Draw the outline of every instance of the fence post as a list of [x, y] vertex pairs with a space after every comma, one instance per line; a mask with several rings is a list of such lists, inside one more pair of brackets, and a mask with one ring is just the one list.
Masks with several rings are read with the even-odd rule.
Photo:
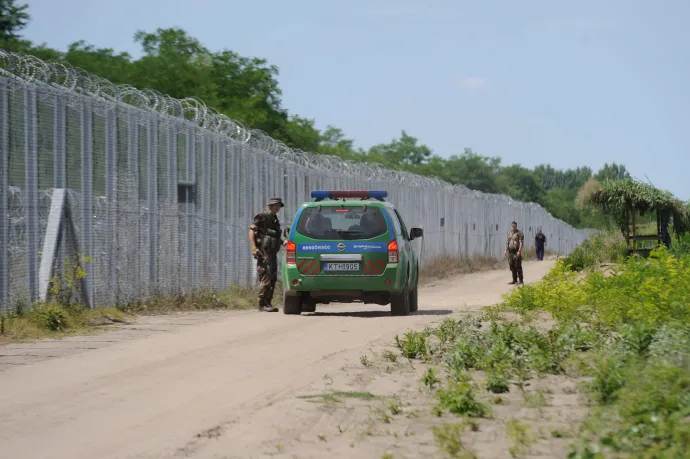
[[[54, 111], [53, 118], [54, 127], [53, 138], [54, 166], [54, 172], [53, 187], [56, 189], [67, 189], [66, 176], [66, 118], [67, 114], [66, 109], [66, 102], [64, 94], [59, 93], [54, 96], [53, 107]], [[61, 244], [58, 249], [55, 262], [58, 270], [62, 270], [64, 263], [66, 253], [64, 244]], [[67, 195], [66, 199], [70, 199]]]
[[188, 204], [185, 207], [187, 211], [187, 265], [188, 287], [189, 290], [196, 288], [196, 269], [197, 265], [196, 258], [196, 237], [195, 218], [199, 193], [197, 181], [196, 168], [196, 130], [190, 127], [187, 132], [186, 137], [186, 161], [187, 181], [194, 184], [194, 199], [192, 205]]
[[231, 250], [233, 263], [232, 266], [232, 281], [237, 285], [242, 285], [242, 262], [243, 257], [248, 251], [242, 249], [248, 246], [243, 242], [247, 240], [247, 232], [248, 226], [245, 222], [246, 217], [243, 212], [241, 197], [241, 179], [242, 173], [241, 168], [242, 164], [240, 160], [241, 148], [240, 144], [235, 141], [231, 141], [230, 146], [230, 174], [229, 176], [231, 188], [230, 194], [231, 212], [230, 223], [232, 230]]
[[39, 240], [38, 201], [38, 154], [37, 131], [37, 103], [35, 89], [26, 84], [24, 88], [24, 136], [25, 158], [25, 183], [27, 218], [27, 288], [27, 299], [30, 304], [37, 299], [38, 291]]
[[[78, 256], [92, 257], [94, 245], [93, 232], [94, 222], [93, 177], [93, 112], [92, 101], [89, 99], [85, 99], [82, 104], [81, 117], [81, 146], [82, 180], [81, 224], [80, 233], [81, 238], [80, 249], [82, 253]], [[93, 262], [87, 263], [84, 268], [86, 272], [86, 296], [89, 307], [93, 309], [95, 307], [94, 296], [94, 275]]]
[[201, 137], [202, 171], [201, 177], [202, 191], [201, 197], [202, 247], [202, 253], [201, 262], [203, 266], [203, 275], [205, 279], [204, 287], [208, 287], [208, 278], [210, 274], [209, 258], [210, 252], [210, 239], [209, 234], [211, 226], [210, 224], [211, 204], [211, 143], [207, 133], [202, 133]]
[[10, 154], [9, 147], [9, 117], [8, 94], [8, 80], [4, 78], [0, 77], [0, 311], [6, 311], [10, 309], [9, 300], [9, 279], [10, 275], [9, 270], [9, 232], [10, 220], [7, 216], [9, 215], [9, 158]]
[[105, 260], [107, 282], [104, 284], [108, 286], [106, 293], [107, 304], [112, 305], [117, 303], [119, 293], [119, 286], [117, 281], [116, 262], [116, 240], [118, 228], [117, 221], [117, 127], [117, 106], [106, 106], [105, 119], [105, 180], [106, 206], [106, 223], [105, 227], [106, 251], [107, 260]]
[[148, 258], [149, 270], [148, 276], [149, 288], [149, 294], [154, 294], [158, 293], [157, 277], [158, 269], [157, 263], [158, 247], [158, 211], [159, 213], [158, 198], [158, 124], [155, 114], [149, 114], [150, 117], [148, 129], [147, 144], [147, 183], [148, 219], [149, 226], [147, 235], [149, 250]]
[[227, 212], [226, 199], [227, 193], [226, 170], [227, 152], [226, 145], [217, 137], [215, 142], [218, 159], [217, 172], [217, 210], [218, 232], [218, 257], [217, 261], [218, 277], [218, 288], [227, 288], [226, 270], [227, 230]]
[[167, 127], [166, 143], [167, 153], [167, 184], [165, 210], [165, 216], [166, 238], [170, 238], [164, 242], [170, 246], [162, 252], [166, 257], [165, 264], [170, 267], [165, 271], [165, 276], [164, 283], [166, 291], [178, 293], [181, 287], [179, 282], [180, 278], [179, 274], [181, 270], [180, 263], [176, 259], [179, 253], [180, 246], [179, 237], [179, 228], [180, 224], [178, 214], [175, 210], [177, 207], [177, 191], [178, 185], [177, 162], [177, 126], [173, 121]]
[[136, 223], [133, 228], [127, 228], [128, 237], [126, 238], [128, 245], [126, 249], [127, 253], [127, 270], [130, 274], [127, 277], [131, 295], [127, 300], [139, 300], [141, 289], [141, 276], [140, 271], [141, 267], [138, 243], [140, 235], [140, 223], [141, 207], [139, 203], [140, 188], [139, 163], [139, 113], [130, 108], [127, 112], [127, 146], [128, 150], [127, 159], [127, 174], [131, 184], [127, 191], [127, 206], [133, 206], [130, 211], [134, 213], [134, 217], [132, 221]]

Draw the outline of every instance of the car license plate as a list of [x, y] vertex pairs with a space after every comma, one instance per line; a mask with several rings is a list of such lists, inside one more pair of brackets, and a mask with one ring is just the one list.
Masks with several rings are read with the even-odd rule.
[[345, 272], [357, 272], [361, 269], [359, 263], [348, 263], [339, 262], [335, 263], [325, 263], [322, 270], [332, 272], [332, 271]]

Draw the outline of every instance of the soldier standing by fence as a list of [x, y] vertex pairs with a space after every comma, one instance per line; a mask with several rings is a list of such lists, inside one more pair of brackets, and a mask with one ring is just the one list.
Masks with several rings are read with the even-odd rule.
[[538, 227], [536, 236], [535, 237], [535, 244], [537, 260], [542, 262], [544, 258], [545, 247], [546, 243], [546, 237], [543, 233], [541, 227]]
[[249, 239], [252, 249], [252, 254], [257, 261], [257, 272], [260, 284], [258, 310], [265, 312], [276, 312], [279, 310], [271, 305], [275, 286], [277, 280], [277, 255], [282, 245], [288, 244], [281, 240], [281, 231], [277, 213], [284, 205], [280, 197], [273, 197], [268, 204], [268, 210], [256, 215], [249, 231]]
[[522, 252], [524, 241], [524, 235], [521, 231], [517, 229], [517, 224], [514, 220], [511, 224], [511, 231], [508, 236], [506, 248], [503, 255], [508, 255], [509, 259], [509, 265], [512, 275], [512, 280], [511, 284], [523, 283], [522, 256]]

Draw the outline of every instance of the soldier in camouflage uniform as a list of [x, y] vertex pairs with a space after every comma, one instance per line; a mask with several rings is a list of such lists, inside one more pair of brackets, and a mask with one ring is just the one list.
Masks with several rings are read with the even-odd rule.
[[283, 241], [281, 237], [280, 223], [277, 216], [278, 212], [284, 205], [280, 197], [273, 197], [268, 204], [268, 210], [256, 215], [249, 231], [249, 239], [252, 249], [252, 254], [257, 261], [257, 269], [260, 285], [258, 310], [266, 312], [278, 312], [277, 308], [273, 307], [271, 303], [277, 278], [277, 255], [282, 245], [287, 244], [287, 240]]
[[510, 284], [523, 283], [522, 256], [522, 252], [524, 241], [524, 235], [521, 231], [517, 229], [517, 224], [514, 220], [511, 224], [511, 230], [508, 237], [506, 248], [503, 255], [508, 255], [509, 259], [509, 265], [512, 275], [513, 280]]

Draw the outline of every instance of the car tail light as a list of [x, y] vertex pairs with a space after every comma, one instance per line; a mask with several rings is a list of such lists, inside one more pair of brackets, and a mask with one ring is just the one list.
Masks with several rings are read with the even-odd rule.
[[388, 263], [398, 263], [399, 259], [398, 245], [396, 240], [392, 241], [388, 244]]
[[296, 264], [296, 245], [293, 241], [288, 241], [286, 248], [287, 249], [286, 258], [286, 263], [290, 265], [292, 265]]

